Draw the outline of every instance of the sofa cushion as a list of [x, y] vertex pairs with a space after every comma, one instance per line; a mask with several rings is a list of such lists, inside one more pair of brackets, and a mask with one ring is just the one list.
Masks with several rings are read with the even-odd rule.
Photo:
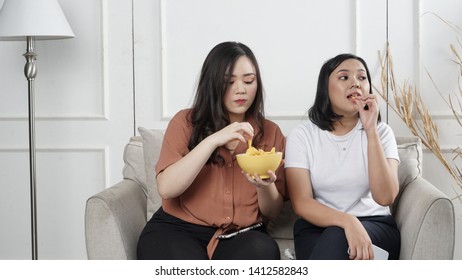
[[293, 239], [293, 226], [298, 217], [295, 213], [292, 208], [291, 202], [289, 201], [285, 201], [281, 212], [278, 216], [272, 219], [268, 223], [267, 228], [268, 232], [273, 238], [280, 239]]
[[125, 164], [122, 171], [123, 178], [132, 180], [138, 183], [143, 189], [146, 195], [148, 194], [146, 179], [145, 164], [143, 152], [143, 147], [142, 138], [139, 136], [131, 137], [129, 143], [125, 147], [123, 159]]
[[150, 220], [153, 214], [161, 205], [162, 201], [158, 193], [157, 188], [157, 184], [155, 171], [155, 167], [160, 151], [164, 134], [164, 130], [157, 130], [147, 129], [143, 127], [139, 127], [138, 130], [142, 138], [143, 146], [146, 177], [147, 195], [147, 219]]

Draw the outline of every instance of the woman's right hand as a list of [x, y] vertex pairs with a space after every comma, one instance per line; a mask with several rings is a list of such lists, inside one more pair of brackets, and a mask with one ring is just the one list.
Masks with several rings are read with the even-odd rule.
[[367, 232], [362, 224], [357, 217], [349, 215], [349, 219], [344, 229], [349, 247], [348, 249], [349, 257], [350, 259], [359, 260], [370, 260], [374, 258], [372, 246], [372, 242]]
[[252, 139], [254, 136], [254, 130], [250, 123], [246, 122], [234, 122], [213, 134], [208, 137], [215, 145], [217, 149], [217, 147], [223, 146], [230, 142], [234, 140], [238, 140], [245, 143], [248, 139]]

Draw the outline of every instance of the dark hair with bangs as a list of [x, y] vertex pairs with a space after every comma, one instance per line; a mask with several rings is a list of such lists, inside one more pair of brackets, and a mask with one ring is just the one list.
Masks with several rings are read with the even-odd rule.
[[[334, 122], [340, 121], [343, 116], [339, 115], [332, 111], [331, 104], [328, 93], [329, 78], [332, 72], [343, 62], [348, 59], [354, 59], [360, 61], [365, 68], [370, 88], [369, 94], [372, 94], [371, 76], [366, 62], [360, 57], [353, 54], [346, 53], [344, 54], [340, 54], [326, 61], [321, 68], [318, 79], [317, 89], [314, 103], [308, 112], [310, 120], [323, 130], [332, 131]], [[380, 112], [377, 120], [381, 122]]]
[[[229, 86], [229, 80], [234, 68], [236, 61], [242, 56], [246, 56], [252, 63], [256, 70], [257, 92], [253, 103], [246, 113], [246, 118], [251, 117], [255, 120], [259, 132], [253, 137], [253, 143], [258, 144], [263, 136], [264, 111], [263, 88], [259, 67], [256, 58], [250, 48], [243, 44], [238, 42], [224, 42], [215, 46], [208, 54], [203, 64], [191, 113], [192, 134], [187, 147], [191, 150], [207, 137], [230, 124], [229, 115], [223, 102], [223, 99]], [[219, 154], [217, 149], [211, 155], [207, 163], [213, 163], [224, 164], [223, 158]]]

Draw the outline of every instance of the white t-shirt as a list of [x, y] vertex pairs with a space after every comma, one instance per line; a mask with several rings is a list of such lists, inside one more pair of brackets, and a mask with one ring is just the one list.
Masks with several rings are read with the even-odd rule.
[[[322, 130], [310, 121], [294, 128], [287, 137], [285, 161], [285, 168], [301, 168], [310, 170], [311, 181], [314, 199], [327, 206], [352, 215], [359, 216], [386, 215], [390, 214], [389, 207], [384, 207], [378, 204], [373, 200], [370, 190], [368, 176], [367, 138], [360, 121], [347, 135], [337, 136], [328, 131]], [[397, 146], [394, 134], [390, 127], [385, 123], [380, 122], [377, 128], [384, 151], [385, 157], [399, 160]]]

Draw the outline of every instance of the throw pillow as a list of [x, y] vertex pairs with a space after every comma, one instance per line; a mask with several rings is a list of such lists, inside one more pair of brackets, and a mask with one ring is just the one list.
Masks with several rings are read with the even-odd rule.
[[161, 206], [162, 200], [159, 195], [157, 189], [157, 184], [155, 171], [155, 167], [160, 151], [164, 134], [164, 130], [157, 130], [147, 129], [143, 127], [139, 127], [138, 129], [143, 139], [143, 152], [145, 164], [146, 179], [147, 193], [147, 219], [150, 220], [154, 212], [156, 212], [159, 208]]
[[397, 137], [398, 151], [399, 153], [400, 163], [398, 167], [398, 180], [399, 178], [400, 192], [407, 185], [414, 180], [420, 175], [422, 174], [422, 144], [420, 138], [416, 137]]
[[423, 157], [422, 150], [422, 144], [421, 139], [415, 136], [409, 137], [396, 137], [397, 142], [400, 161], [398, 168], [399, 192], [394, 204], [389, 208], [394, 215], [396, 208], [400, 196], [404, 190], [406, 186], [417, 178], [417, 177], [422, 175], [422, 161]]
[[122, 171], [124, 179], [129, 179], [134, 181], [138, 183], [143, 189], [146, 195], [148, 194], [146, 180], [146, 176], [144, 156], [142, 138], [138, 136], [134, 136], [136, 137], [131, 137], [129, 143], [125, 145], [124, 155], [123, 159], [125, 164]]

